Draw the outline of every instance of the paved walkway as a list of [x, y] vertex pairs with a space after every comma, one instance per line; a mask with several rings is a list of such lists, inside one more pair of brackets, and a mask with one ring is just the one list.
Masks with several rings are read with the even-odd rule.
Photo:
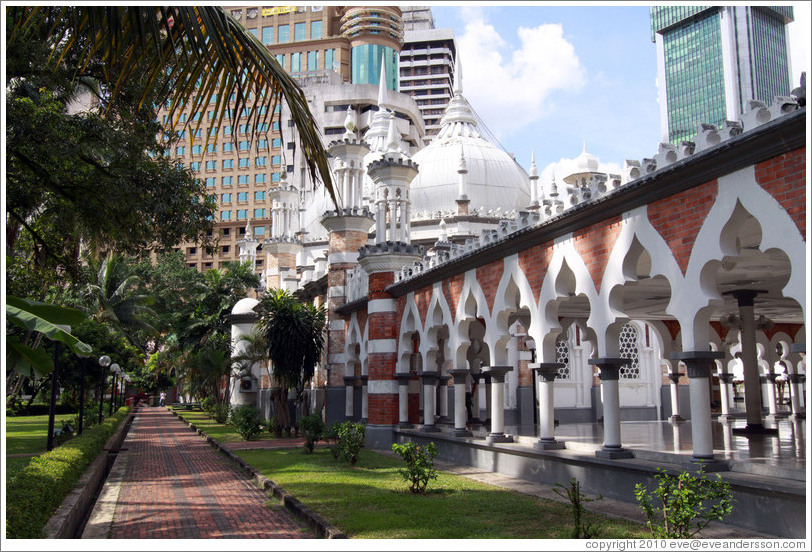
[[140, 408], [136, 415], [118, 459], [100, 499], [100, 510], [108, 509], [106, 516], [94, 511], [83, 538], [143, 539], [268, 538], [316, 538], [311, 532], [280, 505], [268, 507], [268, 496], [229, 461], [164, 408]]

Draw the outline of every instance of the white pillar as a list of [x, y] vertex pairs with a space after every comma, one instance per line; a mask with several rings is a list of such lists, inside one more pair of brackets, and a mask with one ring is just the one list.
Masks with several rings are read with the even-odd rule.
[[504, 434], [504, 390], [505, 374], [509, 371], [513, 371], [513, 366], [491, 366], [482, 368], [490, 380], [490, 388], [491, 408], [490, 412], [491, 424], [491, 430], [486, 440], [488, 444], [503, 442], [513, 442], [513, 437]]
[[354, 415], [354, 403], [353, 399], [354, 387], [354, 376], [344, 376], [345, 388], [345, 415], [348, 419], [352, 419]]
[[448, 422], [448, 382], [452, 377], [449, 375], [441, 375], [439, 378], [438, 394], [439, 392], [438, 407], [439, 420], [443, 422]]
[[420, 431], [427, 432], [438, 432], [439, 430], [435, 424], [435, 412], [436, 384], [438, 377], [438, 372], [424, 372], [420, 374], [423, 385], [423, 402], [424, 424]]
[[632, 453], [621, 447], [619, 391], [619, 368], [628, 361], [621, 358], [596, 358], [588, 360], [590, 365], [597, 365], [600, 370], [601, 392], [603, 404], [603, 417], [604, 439], [603, 448], [595, 453], [597, 457], [613, 459], [633, 457]]
[[684, 421], [684, 419], [681, 415], [680, 409], [679, 392], [679, 379], [683, 374], [676, 372], [669, 372], [668, 376], [670, 380], [670, 394], [672, 410], [672, 414], [668, 421], [677, 422]]
[[530, 369], [537, 373], [538, 379], [539, 425], [539, 440], [533, 447], [542, 450], [552, 450], [564, 448], [564, 444], [557, 441], [554, 436], [555, 421], [554, 416], [554, 381], [557, 376], [558, 369], [566, 365], [560, 363], [541, 363], [530, 365]]
[[364, 422], [368, 419], [368, 375], [361, 375], [362, 387], [362, 408], [361, 417]]
[[471, 436], [472, 434], [467, 428], [467, 414], [465, 401], [466, 399], [466, 383], [470, 370], [466, 369], [454, 369], [449, 372], [453, 376], [454, 386], [454, 436], [461, 437]]
[[778, 413], [775, 384], [776, 374], [771, 372], [764, 376], [767, 393], [767, 401], [769, 412], [769, 418], [774, 421]]
[[412, 426], [409, 422], [408, 399], [408, 389], [409, 381], [411, 377], [411, 373], [406, 372], [404, 373], [396, 373], [395, 376], [398, 382], [399, 416], [399, 422], [398, 426], [402, 428], [411, 428]]
[[763, 432], [763, 421], [760, 376], [757, 356], [755, 319], [753, 302], [757, 292], [750, 290], [739, 290], [728, 293], [737, 299], [741, 324], [741, 360], [743, 365], [745, 394], [745, 402], [747, 425], [747, 430], [753, 432]]
[[721, 407], [721, 414], [719, 418], [719, 421], [731, 420], [732, 418], [730, 411], [730, 406], [732, 397], [731, 390], [731, 383], [733, 379], [733, 374], [723, 372], [719, 374], [720, 393]]

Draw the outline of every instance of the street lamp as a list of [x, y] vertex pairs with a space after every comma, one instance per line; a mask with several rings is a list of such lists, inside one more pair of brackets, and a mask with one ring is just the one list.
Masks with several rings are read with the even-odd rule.
[[98, 423], [101, 424], [103, 419], [103, 395], [104, 385], [106, 377], [106, 367], [110, 365], [111, 361], [110, 356], [105, 355], [100, 357], [98, 361], [99, 365], [102, 367], [102, 371], [99, 388], [99, 416]]
[[121, 370], [117, 363], [113, 363], [110, 368], [111, 372], [113, 375], [113, 380], [111, 388], [111, 394], [109, 408], [109, 415], [112, 416], [113, 412], [113, 407], [115, 396], [115, 388], [117, 381], [117, 377]]
[[84, 413], [85, 378], [86, 372], [87, 355], [83, 355], [77, 354], [80, 365], [80, 385], [79, 408], [79, 418], [77, 435], [81, 435], [83, 433]]

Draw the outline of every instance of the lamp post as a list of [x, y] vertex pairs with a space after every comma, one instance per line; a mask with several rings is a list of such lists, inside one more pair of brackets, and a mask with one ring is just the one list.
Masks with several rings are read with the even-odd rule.
[[[54, 433], [55, 409], [58, 381], [58, 375], [60, 347], [61, 343], [56, 340], [53, 357], [54, 364], [51, 381], [51, 392], [49, 408], [47, 447], [48, 452], [52, 450], [54, 445]], [[69, 325], [56, 325], [66, 333], [70, 333], [71, 329]]]
[[111, 372], [113, 375], [113, 380], [111, 388], [111, 394], [109, 406], [109, 415], [112, 416], [113, 412], [113, 408], [115, 397], [115, 390], [117, 381], [117, 377], [121, 370], [117, 363], [113, 363], [110, 368]]
[[79, 409], [79, 419], [77, 431], [77, 435], [81, 435], [83, 433], [84, 411], [85, 378], [87, 357], [79, 355], [80, 371], [80, 386]]
[[104, 385], [106, 377], [106, 367], [110, 365], [111, 361], [110, 356], [105, 355], [100, 357], [98, 361], [100, 366], [102, 367], [102, 372], [100, 380], [99, 389], [99, 416], [98, 423], [101, 424], [103, 419], [103, 395]]

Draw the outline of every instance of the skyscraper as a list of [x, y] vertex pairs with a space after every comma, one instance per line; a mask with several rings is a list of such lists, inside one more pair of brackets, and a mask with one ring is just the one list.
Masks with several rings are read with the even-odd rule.
[[788, 95], [790, 91], [790, 67], [786, 27], [793, 19], [793, 8], [785, 6], [655, 6], [651, 8], [651, 33], [657, 49], [659, 98], [663, 141], [675, 143], [694, 137], [699, 123], [721, 124], [726, 120], [737, 120], [745, 110], [748, 100], [759, 100], [769, 104], [775, 96]]

